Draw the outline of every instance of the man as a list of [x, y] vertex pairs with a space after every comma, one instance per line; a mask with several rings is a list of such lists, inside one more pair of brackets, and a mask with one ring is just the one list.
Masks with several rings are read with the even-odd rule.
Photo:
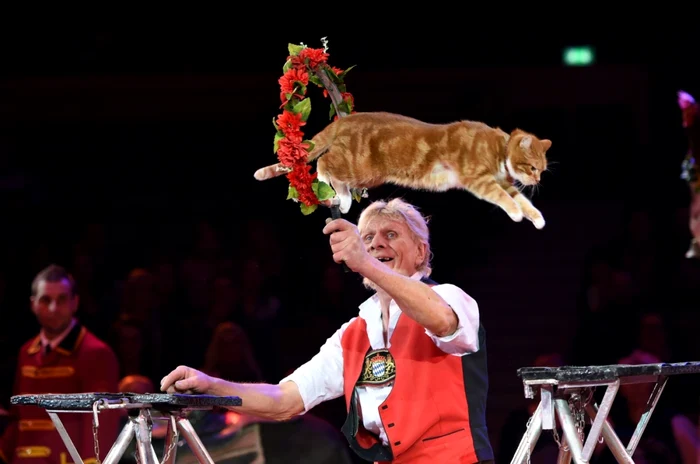
[[[52, 264], [40, 272], [32, 283], [30, 300], [31, 308], [41, 327], [39, 334], [25, 343], [20, 349], [14, 383], [14, 394], [117, 392], [119, 373], [117, 359], [111, 348], [80, 324], [76, 317], [79, 301], [73, 277], [62, 267]], [[0, 456], [7, 463], [66, 464], [72, 461], [64, 443], [44, 409], [36, 406], [13, 406], [10, 411], [12, 419], [0, 442]], [[59, 416], [85, 464], [96, 462], [93, 428], [93, 414], [61, 414]], [[118, 435], [119, 414], [114, 411], [103, 411], [99, 415], [98, 441], [102, 454], [99, 458], [104, 457]]]
[[277, 385], [234, 383], [211, 377], [181, 365], [162, 379], [161, 388], [169, 392], [202, 393], [242, 397], [241, 411], [277, 420], [285, 420], [308, 411], [320, 402], [344, 396], [348, 415], [343, 431], [353, 450], [366, 461], [404, 463], [478, 463], [494, 460], [485, 418], [488, 383], [485, 338], [476, 302], [455, 285], [439, 285], [429, 279], [431, 255], [428, 228], [425, 220], [415, 207], [397, 198], [388, 202], [373, 202], [361, 215], [357, 227], [342, 218], [328, 222], [322, 231], [329, 235], [334, 262], [344, 262], [353, 271], [363, 276], [364, 284], [377, 292], [360, 306], [359, 314], [341, 327], [322, 347], [319, 353]]

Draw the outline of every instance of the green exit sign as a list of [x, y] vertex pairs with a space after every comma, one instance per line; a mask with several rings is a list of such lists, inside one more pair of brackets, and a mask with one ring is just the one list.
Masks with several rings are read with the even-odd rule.
[[564, 49], [563, 58], [564, 63], [568, 66], [590, 66], [595, 60], [595, 54], [593, 48], [588, 46], [578, 46], [576, 47], [569, 47]]

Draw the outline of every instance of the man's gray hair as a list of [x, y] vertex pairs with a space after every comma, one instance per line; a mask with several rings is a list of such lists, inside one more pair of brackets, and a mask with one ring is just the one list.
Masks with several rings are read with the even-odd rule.
[[399, 198], [395, 198], [389, 201], [379, 200], [372, 203], [361, 212], [358, 222], [358, 229], [361, 231], [370, 219], [380, 216], [404, 222], [412, 232], [414, 240], [424, 243], [426, 247], [426, 252], [423, 262], [419, 265], [417, 270], [425, 276], [429, 276], [432, 272], [431, 263], [432, 256], [428, 225], [428, 219], [419, 212], [418, 208], [410, 204]]

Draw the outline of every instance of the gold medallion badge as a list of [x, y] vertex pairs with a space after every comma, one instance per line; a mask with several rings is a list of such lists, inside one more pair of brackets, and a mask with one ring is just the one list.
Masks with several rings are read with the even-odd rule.
[[358, 386], [369, 385], [382, 385], [387, 383], [394, 379], [396, 374], [396, 366], [393, 357], [389, 351], [385, 349], [369, 351], [365, 357], [362, 374], [357, 384]]

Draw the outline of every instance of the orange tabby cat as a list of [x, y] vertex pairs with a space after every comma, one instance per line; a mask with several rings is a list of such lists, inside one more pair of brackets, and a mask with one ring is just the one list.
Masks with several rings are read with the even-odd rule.
[[[541, 173], [547, 169], [546, 151], [553, 145], [549, 139], [542, 139], [518, 129], [508, 133], [480, 122], [460, 121], [447, 124], [431, 124], [401, 115], [382, 112], [352, 114], [334, 121], [312, 139], [315, 145], [308, 158], [310, 162], [318, 158], [317, 168], [318, 178], [332, 186], [340, 199], [340, 209], [343, 214], [348, 212], [352, 203], [351, 189], [371, 188], [387, 183], [414, 189], [440, 192], [457, 188], [469, 191], [477, 197], [501, 207], [513, 221], [520, 222], [525, 216], [539, 230], [546, 224], [543, 216], [519, 190], [514, 184], [514, 179], [526, 186], [539, 184]], [[286, 173], [280, 163], [257, 170], [255, 179], [264, 180]]]

